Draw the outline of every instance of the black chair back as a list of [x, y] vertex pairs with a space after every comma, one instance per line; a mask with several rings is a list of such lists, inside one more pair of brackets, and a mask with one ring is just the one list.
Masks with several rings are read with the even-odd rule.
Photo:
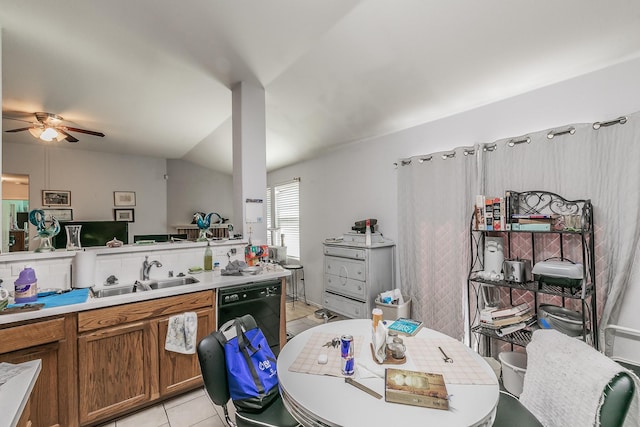
[[197, 352], [205, 388], [211, 399], [217, 405], [222, 406], [226, 405], [230, 398], [227, 381], [227, 375], [224, 350], [221, 344], [214, 336], [210, 334], [203, 338], [197, 345]]

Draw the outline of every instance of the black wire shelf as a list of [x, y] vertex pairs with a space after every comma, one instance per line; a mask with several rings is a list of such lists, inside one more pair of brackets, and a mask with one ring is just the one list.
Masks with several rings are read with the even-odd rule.
[[506, 342], [520, 346], [525, 347], [531, 340], [532, 335], [532, 331], [525, 329], [520, 330], [507, 335], [499, 336], [494, 329], [484, 327], [480, 325], [478, 325], [472, 328], [472, 332], [476, 333], [493, 338]]
[[[501, 280], [488, 280], [477, 277], [472, 273], [471, 277], [468, 279], [474, 282], [495, 286], [521, 290], [575, 299], [583, 299], [582, 292], [582, 287], [575, 287], [573, 288], [547, 284], [542, 282], [532, 281], [520, 283]], [[593, 292], [594, 287], [592, 283], [588, 283], [585, 287], [585, 293], [584, 298], [589, 297]]]

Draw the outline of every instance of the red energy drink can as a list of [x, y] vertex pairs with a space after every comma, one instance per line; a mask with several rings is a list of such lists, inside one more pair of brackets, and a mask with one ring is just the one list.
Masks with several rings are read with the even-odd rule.
[[354, 363], [353, 335], [341, 335], [341, 352], [342, 370], [342, 374], [345, 375], [350, 376], [354, 374], [354, 369], [355, 361]]

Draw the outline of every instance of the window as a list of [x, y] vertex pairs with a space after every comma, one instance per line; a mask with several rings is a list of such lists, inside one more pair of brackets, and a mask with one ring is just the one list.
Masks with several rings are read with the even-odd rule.
[[269, 229], [268, 240], [268, 245], [282, 245], [281, 236], [284, 235], [284, 244], [287, 248], [287, 257], [300, 259], [299, 206], [299, 178], [295, 178], [294, 181], [267, 188], [267, 224]]

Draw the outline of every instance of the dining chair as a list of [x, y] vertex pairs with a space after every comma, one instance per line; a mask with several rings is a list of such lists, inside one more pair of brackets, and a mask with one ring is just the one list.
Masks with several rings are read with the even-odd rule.
[[[235, 422], [231, 420], [227, 405], [230, 399], [224, 349], [214, 335], [210, 334], [200, 341], [197, 346], [197, 352], [206, 391], [213, 403], [223, 408], [226, 423], [232, 427], [292, 427], [299, 426], [298, 422], [292, 417], [283, 404], [281, 396], [277, 396], [271, 404], [260, 412], [247, 412], [239, 409], [235, 410]], [[249, 330], [257, 327], [255, 320], [251, 315], [246, 315], [242, 317]]]
[[[600, 412], [600, 427], [621, 427], [624, 423], [625, 418], [631, 402], [635, 387], [632, 379], [628, 374], [621, 372], [613, 378], [605, 388], [603, 392], [603, 402]], [[495, 419], [493, 427], [505, 427], [517, 425], [519, 427], [540, 427], [543, 425], [514, 395], [501, 390]], [[553, 384], [551, 381], [550, 385], [552, 388]]]
[[[633, 399], [638, 397], [633, 393], [638, 393], [632, 376], [620, 366], [620, 370], [613, 375], [602, 391], [601, 403], [597, 417], [600, 427], [619, 427], [623, 426]], [[544, 363], [532, 367], [528, 365], [524, 380], [525, 388], [529, 387], [528, 392], [532, 390], [533, 385], [540, 388], [532, 394], [553, 396], [554, 402], [570, 405], [580, 393], [577, 389], [570, 392], [571, 396], [558, 392], [558, 381], [570, 381], [573, 375], [584, 375], [583, 367], [578, 363], [570, 367], [565, 365], [566, 372], [554, 372], [553, 359], [543, 357]], [[495, 427], [504, 427], [511, 426], [528, 427], [543, 426], [543, 421], [539, 418], [544, 418], [547, 414], [536, 411], [535, 407], [527, 406], [527, 398], [523, 399], [524, 393], [519, 399], [508, 393], [501, 391], [494, 424]], [[585, 358], [593, 362], [592, 368], [600, 363], [609, 364], [614, 363], [600, 352], [581, 343], [576, 346], [577, 350], [584, 353]], [[576, 339], [553, 331], [555, 341], [541, 341], [547, 344], [551, 342], [558, 343], [557, 338], [567, 346], [574, 345]], [[543, 347], [535, 347], [536, 354], [550, 350]], [[543, 381], [532, 380], [531, 376], [537, 379], [543, 379]], [[532, 403], [534, 397], [528, 397]], [[532, 371], [539, 368], [538, 372]], [[529, 363], [531, 358], [529, 354]]]

